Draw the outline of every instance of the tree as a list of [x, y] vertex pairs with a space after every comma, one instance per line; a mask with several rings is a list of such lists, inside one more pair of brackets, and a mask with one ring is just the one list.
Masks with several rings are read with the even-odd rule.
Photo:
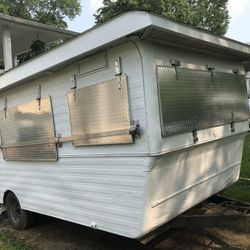
[[71, 19], [80, 14], [81, 10], [80, 0], [0, 0], [0, 12], [6, 14], [13, 16], [35, 21], [47, 24], [55, 25], [55, 26], [63, 28], [67, 28], [67, 24], [64, 20], [65, 17], [69, 17]]
[[229, 21], [230, 18], [229, 13], [227, 8], [228, 2], [228, 0], [192, 0], [194, 1], [190, 1], [193, 7], [193, 11], [192, 18], [191, 20], [187, 20], [187, 23], [196, 27], [207, 30], [214, 33], [218, 35], [225, 35], [228, 29]]
[[189, 25], [212, 32], [218, 35], [224, 35], [228, 29], [229, 21], [229, 15], [227, 7], [228, 0], [156, 0], [103, 0], [103, 7], [99, 8], [94, 16], [95, 16], [96, 23], [101, 23], [125, 11], [138, 10], [153, 12], [163, 15], [170, 19], [177, 21], [182, 22]]

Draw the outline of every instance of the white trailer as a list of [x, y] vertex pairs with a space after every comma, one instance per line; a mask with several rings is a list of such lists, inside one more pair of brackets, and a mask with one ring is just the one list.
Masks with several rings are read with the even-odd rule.
[[1, 133], [0, 188], [0, 202], [6, 206], [11, 223], [17, 228], [23, 228], [31, 224], [31, 212], [40, 213], [87, 226], [132, 238], [139, 238], [156, 229], [202, 201], [226, 188], [238, 180], [240, 169], [244, 138], [248, 130], [248, 118], [249, 114], [245, 78], [242, 62], [250, 59], [250, 47], [244, 44], [178, 23], [167, 20], [159, 16], [143, 12], [129, 12], [85, 32], [57, 47], [0, 75]]

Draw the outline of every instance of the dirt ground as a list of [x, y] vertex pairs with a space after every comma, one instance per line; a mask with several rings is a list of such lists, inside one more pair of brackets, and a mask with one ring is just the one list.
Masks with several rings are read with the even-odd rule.
[[[229, 230], [221, 229], [183, 230], [169, 230], [163, 233], [146, 245], [125, 238], [94, 230], [75, 224], [43, 216], [38, 216], [36, 225], [34, 228], [24, 231], [17, 231], [12, 229], [9, 224], [7, 219], [4, 217], [0, 219], [0, 235], [4, 235], [16, 242], [23, 242], [32, 249], [39, 250], [148, 250], [187, 249], [250, 249], [250, 233], [246, 234]], [[0, 245], [0, 249], [6, 249], [1, 247], [2, 242]]]

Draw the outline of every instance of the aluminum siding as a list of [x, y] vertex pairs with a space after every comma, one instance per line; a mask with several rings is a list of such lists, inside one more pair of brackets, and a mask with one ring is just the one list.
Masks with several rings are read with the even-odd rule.
[[[135, 144], [126, 145], [94, 146], [74, 148], [71, 143], [65, 143], [62, 148], [58, 148], [59, 161], [53, 163], [49, 162], [22, 162], [4, 161], [1, 153], [0, 166], [0, 187], [1, 201], [5, 191], [10, 190], [14, 192], [20, 201], [22, 208], [56, 217], [88, 226], [129, 237], [135, 237], [139, 234], [142, 226], [145, 177], [144, 171], [146, 158], [143, 157], [148, 151], [147, 137], [144, 130], [146, 126], [145, 109], [140, 57], [133, 43], [129, 43], [107, 50], [108, 65], [101, 70], [86, 75], [78, 81], [78, 88], [114, 78], [115, 71], [114, 67], [116, 58], [121, 57], [123, 73], [127, 73], [130, 102], [131, 118], [140, 121], [142, 132], [141, 139], [136, 140]], [[6, 96], [8, 100], [8, 107], [12, 107], [35, 99], [38, 85], [41, 85], [42, 96], [51, 95], [54, 115], [56, 134], [60, 132], [62, 136], [71, 136], [67, 99], [67, 92], [70, 91], [71, 83], [70, 78], [73, 73], [78, 73], [79, 65], [75, 64], [56, 72], [45, 72], [46, 75], [23, 85], [1, 93], [0, 105], [3, 105]]]

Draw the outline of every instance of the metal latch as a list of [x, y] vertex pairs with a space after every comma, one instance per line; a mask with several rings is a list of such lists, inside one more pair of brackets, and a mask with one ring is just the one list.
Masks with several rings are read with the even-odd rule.
[[77, 79], [75, 78], [77, 78], [76, 74], [73, 74], [71, 77], [71, 89], [76, 89], [77, 87]]
[[61, 139], [62, 137], [61, 133], [58, 133], [56, 139], [55, 137], [56, 141], [55, 141], [58, 146], [61, 147], [63, 146]]
[[71, 77], [71, 89], [73, 92], [74, 100], [76, 100], [76, 94], [77, 82], [77, 78], [76, 74], [73, 74]]
[[133, 136], [131, 137], [138, 138], [140, 137], [140, 125], [138, 119], [137, 121], [133, 121], [131, 126], [130, 129], [129, 134]]
[[177, 81], [179, 79], [178, 74], [177, 67], [180, 67], [181, 66], [181, 62], [178, 60], [170, 60], [171, 65], [173, 66], [175, 70], [176, 77]]
[[235, 132], [235, 122], [233, 120], [230, 124], [232, 134], [233, 133]]
[[207, 69], [210, 71], [211, 75], [212, 81], [214, 81], [214, 73], [215, 67], [211, 65], [207, 65]]
[[41, 105], [41, 85], [39, 85], [37, 89], [37, 92], [36, 99], [38, 103], [39, 109], [40, 111]]
[[193, 129], [192, 131], [193, 141], [195, 143], [199, 141], [198, 136], [197, 129]]
[[237, 83], [238, 81], [239, 70], [237, 69], [233, 69], [233, 72], [235, 75]]
[[115, 76], [118, 76], [122, 74], [122, 69], [121, 64], [122, 66], [121, 61], [121, 57], [118, 57], [115, 61]]
[[7, 96], [4, 101], [3, 111], [4, 111], [5, 118], [7, 118], [7, 104], [8, 100], [7, 102]]
[[232, 112], [231, 115], [232, 122], [230, 124], [231, 129], [231, 133], [234, 133], [235, 131], [235, 127], [234, 116], [234, 112]]
[[41, 86], [40, 84], [37, 88], [37, 91], [36, 100], [39, 101], [41, 100]]

